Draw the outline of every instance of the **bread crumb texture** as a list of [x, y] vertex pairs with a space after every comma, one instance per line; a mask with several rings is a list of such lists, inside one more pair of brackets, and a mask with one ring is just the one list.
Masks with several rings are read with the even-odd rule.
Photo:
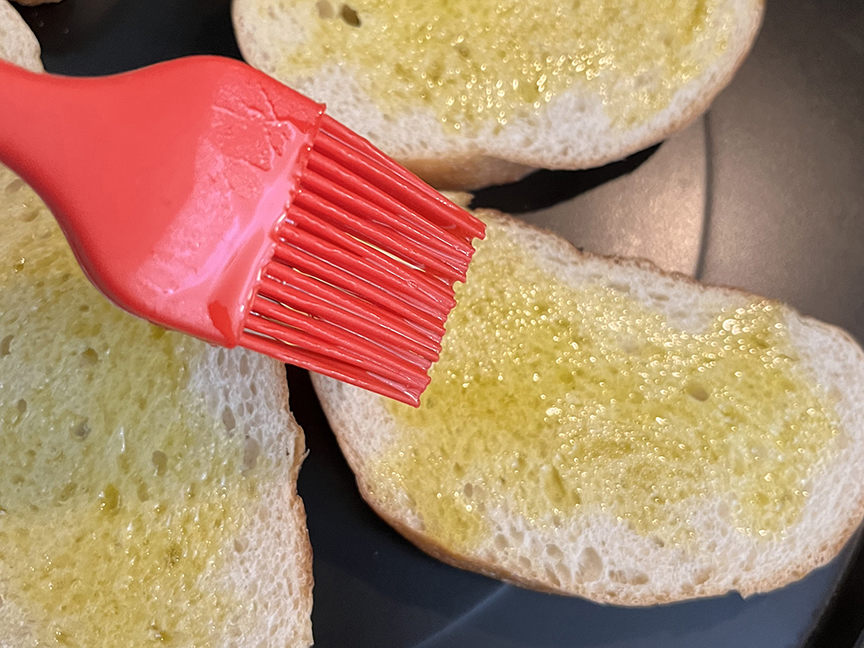
[[41, 51], [38, 41], [23, 19], [7, 0], [0, 0], [0, 59], [6, 60], [33, 71], [42, 71], [42, 65], [40, 57]]
[[[280, 373], [249, 354], [214, 350], [200, 341], [153, 326], [115, 308], [86, 281], [51, 214], [21, 179], [0, 166], [0, 532], [0, 633], [15, 645], [15, 632], [29, 632], [27, 646], [227, 646], [267, 629], [259, 645], [297, 625], [290, 645], [309, 633], [305, 600], [292, 602], [291, 587], [301, 589], [305, 578], [294, 554], [302, 553], [302, 541], [288, 537], [284, 547], [273, 547], [266, 563], [280, 565], [285, 574], [259, 569], [265, 576], [250, 589], [249, 577], [256, 561], [254, 539], [285, 514], [267, 511], [281, 503], [273, 484], [287, 482], [296, 460], [295, 449], [280, 447], [254, 408], [273, 411], [284, 435], [291, 423], [284, 406], [284, 387], [273, 391]], [[254, 594], [259, 590], [273, 599], [266, 606]], [[303, 540], [302, 515], [294, 535]]]
[[375, 98], [382, 112], [392, 114], [420, 107], [433, 110], [446, 131], [476, 130], [476, 125], [496, 121], [498, 129], [514, 119], [525, 118], [573, 86], [589, 89], [600, 99], [613, 127], [631, 128], [668, 105], [676, 90], [698, 76], [726, 50], [736, 20], [732, 5], [714, 0], [583, 0], [567, 3], [539, 0], [478, 0], [474, 3], [449, 0], [353, 0], [347, 5], [338, 0], [259, 2], [259, 20], [265, 24], [273, 13], [292, 13], [301, 31], [301, 43], [282, 52], [274, 69], [277, 77], [289, 78], [334, 65], [350, 71], [366, 95]]

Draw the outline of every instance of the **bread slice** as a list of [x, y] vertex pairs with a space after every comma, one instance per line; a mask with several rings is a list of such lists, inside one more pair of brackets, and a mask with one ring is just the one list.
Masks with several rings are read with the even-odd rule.
[[287, 385], [282, 364], [244, 350], [225, 351], [151, 325], [117, 310], [85, 280], [50, 213], [23, 182], [5, 168], [0, 169], [0, 369], [0, 648], [15, 648], [52, 643], [58, 636], [68, 645], [133, 645], [162, 637], [179, 646], [309, 646], [312, 642], [310, 617], [312, 601], [311, 553], [302, 502], [296, 492], [297, 475], [305, 452], [302, 431], [288, 411]]
[[40, 57], [41, 51], [38, 41], [23, 19], [7, 0], [0, 0], [0, 59], [6, 60], [33, 71], [42, 71], [43, 69]]
[[[590, 0], [569, 4], [543, 0], [497, 3], [475, 2], [457, 9], [434, 2], [395, 0], [233, 0], [233, 16], [239, 47], [248, 62], [327, 106], [328, 112], [439, 189], [468, 189], [516, 180], [536, 168], [577, 169], [599, 166], [656, 143], [685, 126], [701, 114], [731, 79], [755, 40], [763, 14], [763, 0], [711, 0], [707, 3], [655, 3], [636, 0]], [[568, 64], [578, 71], [569, 87], [544, 85], [565, 74]], [[469, 107], [486, 100], [478, 92], [503, 96], [500, 104], [491, 99], [479, 108], [456, 109], [464, 99]], [[534, 55], [549, 58], [538, 79], [531, 75]], [[430, 35], [422, 53], [412, 56], [418, 33]], [[365, 31], [369, 37], [344, 53], [343, 45]], [[477, 35], [477, 26], [490, 24], [490, 37]], [[485, 79], [482, 65], [501, 74]], [[404, 70], [420, 63], [416, 74]], [[679, 14], [662, 14], [672, 6]], [[519, 92], [530, 89], [520, 104]], [[604, 16], [594, 25], [589, 17]], [[464, 87], [473, 82], [473, 95]], [[399, 30], [404, 23], [415, 30]]]
[[448, 563], [530, 588], [624, 605], [653, 604], [737, 591], [746, 596], [786, 585], [834, 557], [864, 515], [864, 352], [845, 332], [739, 290], [702, 285], [682, 275], [666, 274], [647, 261], [609, 258], [582, 253], [559, 238], [496, 213], [481, 212], [488, 225], [448, 323], [441, 360], [432, 369], [433, 380], [416, 411], [321, 376], [312, 376], [316, 391], [365, 500], [385, 520], [424, 551]]
[[[148, 324], [115, 308], [86, 281], [54, 219], [36, 195], [8, 169], [0, 166], [0, 563], [0, 648], [22, 648], [39, 645], [96, 646], [142, 645], [161, 640], [175, 646], [305, 647], [311, 645], [312, 569], [304, 507], [296, 491], [297, 476], [305, 453], [303, 432], [288, 410], [288, 393], [283, 364], [242, 349], [228, 351]], [[0, 53], [29, 68], [40, 70], [38, 43], [12, 8], [0, 0]]]

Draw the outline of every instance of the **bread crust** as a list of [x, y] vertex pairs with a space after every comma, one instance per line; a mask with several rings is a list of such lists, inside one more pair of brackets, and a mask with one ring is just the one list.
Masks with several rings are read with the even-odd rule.
[[[852, 508], [854, 512], [837, 525], [830, 538], [807, 555], [800, 555], [767, 577], [753, 579], [744, 574], [735, 588], [718, 586], [709, 580], [687, 592], [653, 591], [636, 594], [626, 589], [604, 589], [578, 584], [567, 587], [548, 579], [526, 577], [489, 560], [482, 560], [436, 541], [398, 515], [393, 515], [383, 503], [377, 500], [366, 481], [366, 458], [354, 449], [351, 438], [357, 434], [349, 417], [344, 415], [340, 402], [334, 398], [328, 379], [313, 374], [313, 384], [341, 449], [354, 473], [362, 497], [381, 518], [424, 552], [453, 566], [482, 574], [515, 585], [542, 592], [581, 597], [597, 602], [625, 606], [646, 606], [702, 597], [720, 596], [735, 590], [745, 597], [779, 588], [801, 578], [809, 572], [833, 559], [843, 548], [859, 526], [864, 515], [864, 494], [858, 496]], [[558, 253], [565, 253], [574, 259], [596, 259], [618, 266], [628, 266], [695, 287], [718, 289], [728, 296], [750, 300], [762, 298], [740, 288], [703, 284], [682, 273], [664, 271], [649, 260], [615, 257], [586, 252], [546, 230], [529, 225], [492, 210], [478, 210], [487, 221], [496, 221], [521, 234], [551, 236], [543, 247]], [[843, 339], [856, 354], [855, 363], [864, 366], [864, 351], [846, 331], [809, 317], [799, 316], [803, 323], [816, 325]]]
[[313, 551], [310, 540], [304, 503], [297, 490], [299, 475], [302, 465], [309, 453], [305, 441], [305, 433], [289, 409], [289, 395], [287, 381], [284, 371], [284, 366], [280, 363], [273, 363], [277, 382], [281, 387], [281, 398], [292, 425], [296, 429], [294, 439], [293, 462], [288, 471], [288, 478], [283, 485], [285, 497], [289, 505], [288, 516], [295, 530], [295, 555], [300, 568], [300, 581], [294, 581], [296, 595], [300, 600], [295, 609], [296, 617], [304, 621], [301, 625], [301, 632], [290, 645], [300, 647], [312, 646], [314, 642], [311, 623], [311, 615], [313, 604], [314, 577], [313, 572]]

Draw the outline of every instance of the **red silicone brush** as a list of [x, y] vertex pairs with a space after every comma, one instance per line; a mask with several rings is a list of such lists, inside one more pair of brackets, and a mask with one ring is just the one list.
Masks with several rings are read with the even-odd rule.
[[438, 357], [445, 319], [454, 305], [453, 283], [464, 279], [473, 251], [471, 238], [484, 236], [484, 225], [380, 153], [362, 138], [323, 114], [324, 108], [245, 64], [213, 56], [182, 59], [111, 77], [81, 79], [34, 74], [0, 61], [0, 159], [30, 183], [52, 210], [87, 276], [114, 303], [143, 318], [229, 348], [239, 345], [415, 405], [428, 382], [427, 370]]

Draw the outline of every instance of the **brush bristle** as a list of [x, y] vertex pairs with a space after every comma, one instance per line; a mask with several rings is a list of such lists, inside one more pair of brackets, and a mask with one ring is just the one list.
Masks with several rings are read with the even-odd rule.
[[429, 380], [427, 372], [440, 353], [445, 320], [454, 306], [453, 283], [464, 280], [473, 251], [472, 238], [484, 236], [484, 224], [423, 183], [351, 131], [325, 116], [296, 194], [277, 230], [274, 256], [264, 271], [251, 306], [240, 345], [416, 406]]

